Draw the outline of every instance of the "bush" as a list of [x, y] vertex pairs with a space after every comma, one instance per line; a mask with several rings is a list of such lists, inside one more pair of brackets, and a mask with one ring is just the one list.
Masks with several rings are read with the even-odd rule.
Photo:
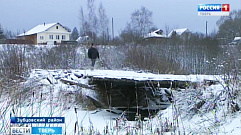
[[1, 58], [0, 65], [0, 73], [4, 76], [8, 78], [15, 79], [19, 78], [20, 77], [24, 74], [24, 72], [28, 70], [27, 66], [26, 68], [25, 53], [25, 49], [27, 48], [23, 47], [12, 46], [6, 45], [8, 46], [3, 46], [3, 49], [1, 53], [0, 54], [0, 60]]
[[147, 46], [130, 46], [126, 52], [126, 66], [133, 67], [134, 69], [143, 70], [148, 70], [152, 72], [165, 73], [178, 73], [176, 74], [182, 73], [186, 73], [183, 71], [179, 69], [181, 69], [179, 64], [174, 62], [174, 60], [165, 58], [166, 57], [160, 57], [160, 55], [157, 55], [158, 52], [152, 49], [154, 48]]

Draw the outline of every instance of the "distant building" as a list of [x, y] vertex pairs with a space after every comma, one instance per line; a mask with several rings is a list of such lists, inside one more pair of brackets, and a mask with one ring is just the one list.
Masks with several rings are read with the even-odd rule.
[[19, 39], [21, 39], [33, 41], [34, 44], [50, 44], [48, 43], [52, 44], [61, 43], [61, 41], [68, 41], [70, 38], [70, 33], [69, 29], [63, 26], [59, 23], [55, 23], [45, 24], [45, 23], [37, 26], [28, 31], [21, 34], [16, 37]]
[[90, 37], [88, 36], [81, 36], [77, 39], [75, 40], [79, 43], [90, 43], [92, 41]]
[[145, 39], [150, 38], [166, 38], [166, 36], [163, 31], [164, 30], [159, 29], [154, 31], [153, 31], [149, 33], [144, 36]]
[[144, 37], [145, 39], [150, 38], [166, 38], [166, 36], [163, 31], [164, 30], [159, 29], [157, 30], [156, 30], [145, 35]]
[[169, 38], [175, 34], [175, 35], [179, 35], [180, 36], [184, 34], [185, 33], [190, 32], [187, 28], [184, 28], [180, 29], [174, 29], [169, 33], [167, 37], [169, 37]]
[[183, 35], [186, 33], [187, 33], [191, 32], [186, 28], [181, 28], [183, 29], [173, 29], [168, 35], [163, 32], [163, 30], [159, 29], [149, 33], [144, 36], [145, 39], [150, 38], [169, 38], [173, 36], [174, 35], [182, 36]]
[[235, 37], [233, 41], [228, 44], [230, 45], [240, 45], [241, 43], [241, 37]]

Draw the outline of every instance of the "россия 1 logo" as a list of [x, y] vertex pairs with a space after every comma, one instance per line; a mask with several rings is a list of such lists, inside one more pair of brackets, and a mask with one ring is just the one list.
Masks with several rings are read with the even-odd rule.
[[229, 16], [230, 6], [229, 4], [198, 4], [198, 15], [201, 16]]

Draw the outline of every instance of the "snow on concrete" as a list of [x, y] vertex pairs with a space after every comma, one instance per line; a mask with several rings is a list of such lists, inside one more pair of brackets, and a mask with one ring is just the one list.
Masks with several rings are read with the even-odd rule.
[[129, 71], [111, 70], [78, 70], [78, 72], [86, 76], [89, 76], [101, 78], [105, 78], [122, 79], [120, 78], [134, 80], [138, 81], [149, 80], [156, 81], [160, 80], [177, 81], [184, 81], [197, 82], [201, 82], [205, 80], [212, 80], [217, 81], [215, 80], [222, 81], [222, 76], [216, 75], [181, 75], [163, 74], [158, 74], [139, 72], [133, 71]]

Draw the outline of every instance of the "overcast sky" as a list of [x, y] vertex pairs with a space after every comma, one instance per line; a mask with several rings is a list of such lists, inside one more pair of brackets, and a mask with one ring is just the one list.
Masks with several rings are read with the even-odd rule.
[[[165, 26], [167, 26], [171, 29], [176, 28], [187, 28], [193, 32], [200, 32], [205, 33], [205, 24], [208, 20], [208, 29], [209, 33], [216, 29], [217, 31], [216, 22], [220, 17], [206, 16], [198, 16], [197, 9], [197, 4], [230, 4], [230, 10], [235, 10], [241, 9], [241, 0], [96, 0], [95, 4], [97, 10], [101, 1], [106, 11], [106, 13], [110, 21], [110, 27], [111, 25], [111, 19], [113, 16], [114, 22], [114, 28], [115, 36], [119, 34], [125, 27], [127, 22], [130, 22], [131, 13], [143, 6], [145, 7], [153, 13], [153, 21], [156, 26], [161, 29], [165, 30]], [[27, 31], [39, 24], [48, 23], [58, 22], [63, 25], [69, 27], [71, 30], [75, 27], [79, 28], [80, 25], [79, 14], [80, 7], [86, 8], [87, 0], [0, 0], [0, 23], [3, 28], [10, 30], [14, 32], [21, 31], [19, 32]]]

